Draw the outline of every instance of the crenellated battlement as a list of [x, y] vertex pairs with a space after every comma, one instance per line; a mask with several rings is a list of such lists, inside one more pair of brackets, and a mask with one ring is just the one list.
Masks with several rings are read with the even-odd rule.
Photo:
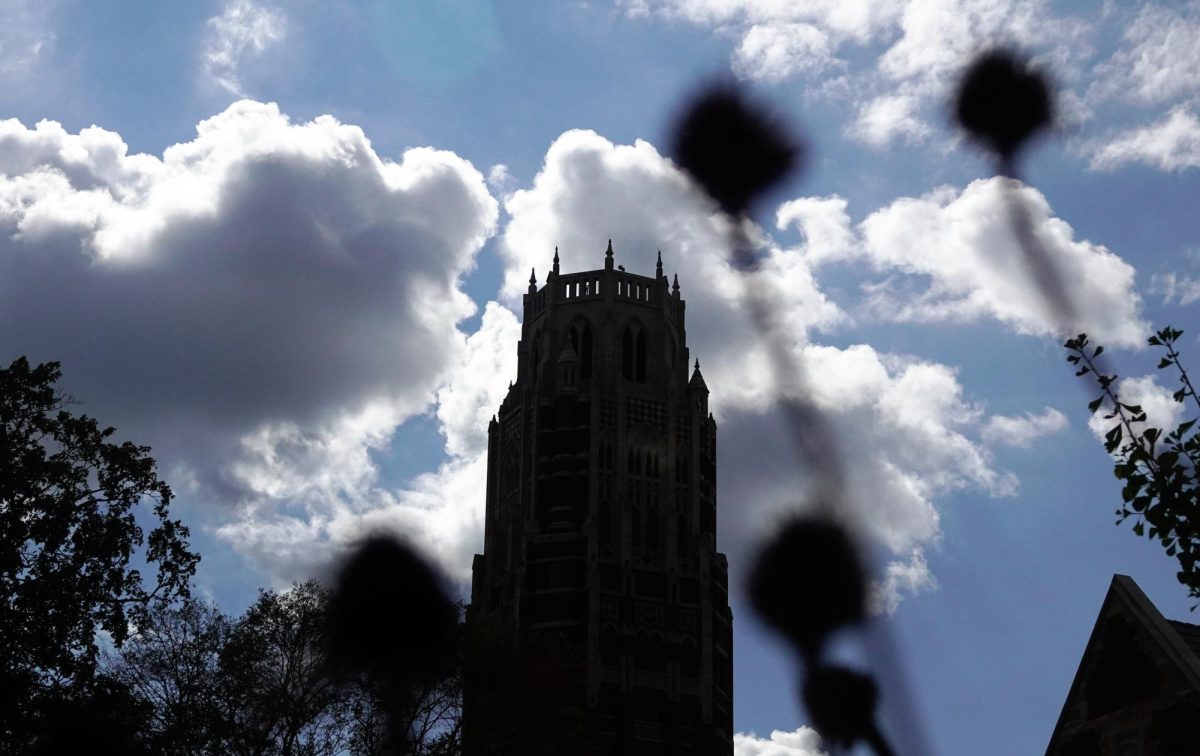
[[614, 265], [611, 239], [606, 254], [606, 268], [560, 275], [557, 247], [551, 271], [543, 285], [538, 289], [535, 270], [531, 272], [529, 289], [524, 298], [524, 316], [527, 323], [541, 315], [547, 308], [557, 304], [573, 304], [608, 299], [619, 299], [649, 307], [665, 307], [670, 311], [683, 309], [677, 276], [673, 287], [663, 273], [660, 252], [655, 277], [650, 277], [628, 272]]

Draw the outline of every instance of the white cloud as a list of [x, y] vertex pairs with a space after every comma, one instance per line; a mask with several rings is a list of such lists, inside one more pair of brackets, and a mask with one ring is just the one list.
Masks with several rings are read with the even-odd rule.
[[53, 47], [56, 39], [51, 20], [51, 3], [46, 0], [10, 0], [0, 5], [0, 79], [5, 82], [6, 87], [21, 86]]
[[[986, 450], [968, 437], [979, 430], [984, 413], [967, 399], [953, 369], [938, 363], [882, 353], [863, 343], [840, 348], [812, 343], [813, 334], [845, 324], [845, 315], [823, 295], [812, 273], [815, 262], [866, 253], [850, 228], [845, 201], [841, 197], [807, 198], [785, 204], [775, 218], [780, 228], [797, 227], [804, 239], [797, 247], [783, 247], [756, 228], [749, 229], [760, 247], [760, 272], [744, 281], [730, 268], [722, 217], [676, 168], [649, 144], [615, 145], [591, 132], [571, 131], [556, 139], [531, 187], [513, 193], [505, 203], [511, 218], [498, 248], [506, 263], [505, 298], [512, 303], [526, 289], [530, 266], [537, 266], [542, 276], [557, 244], [564, 273], [601, 267], [605, 242], [612, 235], [616, 262], [639, 274], [652, 272], [656, 250], [661, 247], [667, 272], [681, 270], [682, 295], [687, 301], [689, 347], [701, 360], [725, 447], [743, 451], [720, 459], [721, 500], [738, 505], [720, 507], [722, 542], [735, 564], [782, 512], [797, 508], [813, 480], [797, 469], [790, 439], [777, 423], [778, 395], [802, 392], [826, 413], [836, 435], [825, 442], [837, 445], [851, 474], [848, 499], [855, 503], [865, 532], [911, 566], [914, 550], [936, 542], [940, 534], [937, 498], [965, 488], [1003, 497], [1015, 492], [1015, 478], [993, 467]], [[762, 301], [787, 350], [806, 366], [811, 386], [779, 385], [760, 337], [752, 327], [739, 293], [743, 282]]]
[[801, 71], [819, 72], [833, 62], [833, 55], [828, 35], [818, 27], [805, 23], [781, 23], [779, 24], [755, 25], [746, 31], [733, 55], [733, 69], [739, 76], [773, 82], [781, 80]]
[[871, 146], [879, 148], [885, 147], [899, 139], [914, 143], [924, 140], [932, 129], [916, 115], [919, 103], [914, 96], [902, 94], [890, 94], [874, 98], [862, 103], [849, 130], [850, 135]]
[[1135, 19], [1125, 27], [1122, 45], [1107, 62], [1097, 68], [1095, 81], [1090, 94], [1094, 97], [1115, 97], [1145, 104], [1163, 103], [1200, 91], [1200, 3], [1192, 2], [1170, 7], [1149, 3], [1142, 4]]
[[734, 756], [827, 756], [827, 752], [820, 748], [821, 740], [820, 736], [812, 727], [802, 726], [793, 731], [773, 730], [768, 738], [761, 738], [752, 733], [734, 733]]
[[[477, 170], [451, 152], [411, 148], [396, 162], [377, 156], [361, 129], [328, 116], [293, 124], [276, 106], [242, 101], [198, 125], [196, 139], [166, 148], [162, 156], [129, 155], [120, 135], [94, 127], [72, 135], [51, 121], [27, 129], [15, 120], [0, 122], [0, 322], [22, 324], [0, 330], [0, 353], [63, 362], [65, 389], [87, 401], [87, 411], [118, 427], [123, 436], [154, 446], [154, 455], [192, 501], [210, 504], [203, 512], [219, 532], [288, 579], [286, 568], [322, 551], [318, 542], [374, 508], [392, 504], [423, 513], [433, 506], [426, 480], [395, 496], [379, 488], [372, 450], [385, 447], [399, 423], [425, 409], [458, 365], [503, 365], [503, 356], [458, 331], [458, 323], [475, 309], [459, 285], [498, 220], [498, 207]], [[464, 454], [477, 442], [461, 426], [477, 405], [461, 387], [446, 389], [449, 437]], [[458, 538], [438, 529], [471, 520], [475, 503], [463, 497], [454, 511], [412, 517], [428, 524], [435, 547], [459, 549]], [[493, 308], [484, 315], [484, 328], [506, 333], [513, 317]], [[469, 480], [475, 458], [465, 457], [438, 471], [442, 481], [464, 469]]]
[[1034, 441], [1043, 436], [1059, 432], [1067, 427], [1066, 415], [1053, 408], [1047, 407], [1039, 415], [1028, 412], [1018, 416], [990, 416], [982, 431], [982, 437], [987, 443], [1006, 445], [1021, 448], [1028, 448]]
[[245, 96], [240, 69], [247, 60], [262, 54], [267, 48], [283, 39], [286, 29], [286, 20], [282, 11], [254, 4], [253, 0], [228, 0], [221, 13], [208, 20], [208, 30], [202, 54], [204, 72], [213, 84], [231, 94], [240, 97]]
[[455, 457], [471, 456], [487, 450], [487, 425], [505, 396], [508, 381], [515, 380], [517, 369], [517, 344], [521, 336], [521, 325], [514, 313], [495, 302], [490, 302], [486, 307], [479, 330], [466, 339], [465, 357], [452, 369], [448, 381], [437, 393], [437, 415], [446, 438], [446, 450]]
[[937, 584], [929, 568], [922, 548], [915, 548], [907, 560], [894, 560], [886, 566], [883, 580], [873, 583], [870, 599], [872, 613], [889, 615], [895, 612], [904, 596], [915, 594], [923, 590], [935, 588]]
[[493, 165], [488, 171], [487, 182], [489, 186], [500, 196], [505, 196], [512, 188], [515, 183], [515, 179], [511, 176], [507, 165], [501, 163]]
[[783, 23], [809, 23], [826, 28], [840, 36], [864, 42], [886, 30], [898, 19], [903, 2], [899, 0], [816, 0], [804, 3], [796, 3], [785, 0], [652, 0], [630, 3], [618, 0], [618, 5], [624, 7], [629, 15], [636, 17], [656, 14], [671, 18], [683, 19], [696, 24], [718, 27]]
[[1200, 277], [1181, 275], [1174, 272], [1163, 273], [1152, 276], [1151, 286], [1152, 290], [1162, 295], [1165, 303], [1169, 304], [1174, 302], [1182, 306], [1186, 306], [1200, 300]]
[[[901, 274], [870, 289], [872, 308], [887, 318], [902, 321], [968, 321], [991, 316], [1024, 334], [1058, 336], [1058, 312], [1046, 299], [1027, 267], [1009, 218], [1006, 178], [976, 180], [960, 192], [946, 186], [918, 198], [903, 198], [869, 215], [860, 226], [864, 250], [876, 268]], [[1134, 269], [1102, 245], [1074, 239], [1072, 227], [1053, 215], [1044, 195], [1029, 186], [1014, 187], [1028, 211], [1033, 236], [1058, 269], [1065, 289], [1073, 294], [1076, 323], [1071, 332], [1086, 331], [1105, 344], [1141, 346], [1148, 326], [1140, 317], [1141, 301], [1134, 288]]]
[[[731, 66], [738, 75], [773, 82], [798, 75], [830, 85], [835, 75], [839, 83], [831, 89], [816, 87], [809, 91], [839, 91], [855, 104], [855, 116], [845, 130], [850, 136], [878, 148], [898, 141], [919, 142], [932, 130], [931, 122], [942, 115], [934, 112], [949, 97], [954, 80], [978, 51], [992, 45], [1008, 43], [1037, 51], [1042, 59], [1052, 61], [1059, 70], [1071, 70], [1091, 57], [1089, 22], [1057, 15], [1047, 0], [827, 0], [799, 3], [776, 0], [640, 0], [635, 3], [617, 1], [631, 18], [661, 17], [708, 27], [737, 39]], [[861, 65], [862, 53], [839, 58], [841, 48], [853, 46], [874, 54], [882, 42], [884, 49], [871, 59], [875, 65]]]
[[[1172, 395], [1175, 390], [1158, 385], [1158, 375], [1147, 375], [1120, 379], [1117, 384], [1117, 393], [1122, 403], [1141, 407], [1146, 415], [1146, 422], [1132, 424], [1135, 432], [1139, 434], [1147, 427], [1155, 427], [1167, 432], [1172, 431], [1183, 420], [1184, 405], [1174, 401]], [[1107, 432], [1120, 421], [1116, 418], [1105, 418], [1109, 410], [1103, 409], [1089, 417], [1089, 427], [1098, 439], [1103, 440]]]
[[1131, 163], [1140, 162], [1168, 171], [1200, 167], [1200, 119], [1186, 107], [1176, 107], [1160, 122], [1123, 131], [1104, 141], [1092, 142], [1090, 149], [1093, 153], [1090, 163], [1091, 169], [1110, 170]]
[[776, 211], [776, 228], [781, 231], [794, 225], [804, 238], [802, 250], [803, 258], [809, 265], [816, 266], [826, 261], [853, 258], [860, 252], [860, 247], [851, 227], [847, 201], [840, 196], [832, 195], [828, 197], [802, 197], [785, 202]]

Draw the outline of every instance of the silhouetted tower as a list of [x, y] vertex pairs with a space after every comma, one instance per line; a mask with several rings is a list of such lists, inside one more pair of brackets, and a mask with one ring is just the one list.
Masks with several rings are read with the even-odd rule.
[[464, 734], [468, 753], [552, 753], [732, 755], [732, 617], [728, 602], [726, 557], [716, 551], [716, 425], [708, 409], [708, 391], [697, 363], [691, 374], [678, 278], [670, 285], [659, 258], [654, 278], [616, 270], [610, 240], [603, 270], [560, 275], [557, 250], [545, 285], [539, 289], [533, 274], [526, 294], [517, 378], [490, 424], [484, 554], [475, 556], [469, 621], [475, 656], [465, 689]]

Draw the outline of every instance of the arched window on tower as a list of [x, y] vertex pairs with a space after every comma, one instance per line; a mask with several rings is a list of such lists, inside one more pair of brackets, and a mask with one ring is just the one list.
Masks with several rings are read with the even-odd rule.
[[538, 375], [540, 363], [540, 333], [535, 335], [532, 352], [532, 362], [531, 377], [532, 383], [536, 384], [538, 381]]
[[644, 332], [639, 331], [636, 337], [634, 380], [639, 383], [646, 383], [646, 341]]
[[631, 328], [626, 328], [622, 334], [622, 375], [627, 380], [633, 380], [634, 376], [634, 338]]
[[593, 371], [593, 342], [592, 331], [589, 325], [585, 325], [582, 332], [580, 349], [581, 369], [583, 379], [587, 379], [591, 378]]
[[568, 333], [570, 341], [580, 360], [580, 379], [589, 379], [593, 373], [593, 337], [590, 325], [585, 323], [581, 327], [571, 326]]

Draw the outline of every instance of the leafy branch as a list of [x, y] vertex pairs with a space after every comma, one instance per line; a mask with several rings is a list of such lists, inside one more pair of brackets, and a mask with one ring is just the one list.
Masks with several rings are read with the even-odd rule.
[[[1117, 375], [1104, 370], [1098, 359], [1104, 350], [1102, 346], [1092, 347], [1085, 333], [1064, 343], [1068, 351], [1067, 362], [1077, 366], [1076, 376], [1091, 375], [1102, 392], [1087, 405], [1092, 415], [1102, 411], [1103, 420], [1114, 421], [1104, 435], [1104, 450], [1114, 457], [1114, 475], [1123, 482], [1121, 507], [1116, 510], [1117, 525], [1133, 517], [1132, 530], [1136, 535], [1158, 540], [1168, 556], [1176, 557], [1181, 568], [1177, 575], [1179, 582], [1188, 588], [1190, 597], [1200, 598], [1200, 505], [1196, 499], [1200, 466], [1200, 435], [1193, 430], [1197, 419], [1186, 420], [1168, 432], [1148, 424], [1146, 413], [1140, 405], [1122, 402], [1117, 387]], [[1159, 369], [1175, 369], [1181, 386], [1171, 397], [1182, 405], [1189, 397], [1200, 410], [1200, 400], [1181, 361], [1176, 344], [1183, 332], [1168, 325], [1149, 338], [1148, 344], [1166, 350], [1158, 365]]]

